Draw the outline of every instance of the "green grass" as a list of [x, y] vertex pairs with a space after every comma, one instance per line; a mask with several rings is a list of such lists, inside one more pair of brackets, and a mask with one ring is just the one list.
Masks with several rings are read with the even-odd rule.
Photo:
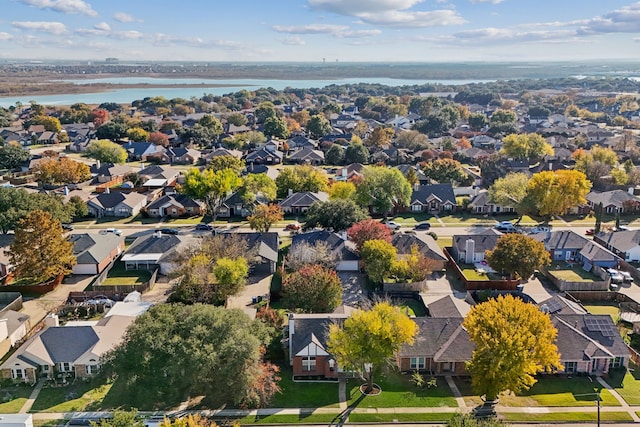
[[32, 387], [25, 385], [19, 385], [21, 386], [8, 387], [0, 389], [0, 406], [0, 413], [18, 413], [32, 392]]
[[363, 423], [382, 422], [390, 423], [395, 421], [400, 422], [435, 422], [440, 421], [445, 422], [450, 420], [456, 413], [408, 413], [386, 414], [375, 414], [353, 413], [349, 417], [349, 422], [359, 422]]
[[100, 286], [125, 285], [131, 285], [142, 284], [148, 281], [151, 277], [151, 272], [144, 270], [126, 270], [123, 262], [116, 262], [113, 268], [109, 272], [106, 279], [102, 283]]
[[[531, 413], [506, 413], [500, 414], [500, 418], [506, 421], [542, 422], [559, 421], [577, 421], [590, 421], [595, 422], [597, 419], [597, 412], [555, 412], [553, 413], [543, 413], [539, 414]], [[628, 412], [601, 412], [601, 421], [634, 421]]]
[[316, 423], [329, 424], [336, 420], [338, 416], [337, 412], [336, 414], [277, 414], [265, 416], [247, 416], [237, 420], [241, 424], [299, 424]]
[[175, 218], [169, 218], [166, 222], [173, 225], [194, 225], [198, 224], [203, 221], [203, 216], [193, 216], [195, 217]]
[[394, 304], [401, 308], [403, 312], [407, 313], [408, 316], [412, 316], [421, 317], [426, 316], [426, 310], [423, 304], [413, 299], [403, 299]]
[[501, 280], [500, 276], [493, 273], [481, 273], [477, 271], [474, 265], [466, 264], [458, 264], [464, 276], [467, 280], [476, 281]]
[[599, 303], [593, 302], [592, 303], [583, 305], [591, 314], [607, 314], [611, 316], [614, 322], [618, 322], [620, 315], [620, 310], [618, 306], [612, 303], [608, 302], [603, 302]]
[[621, 396], [629, 405], [640, 405], [640, 371], [634, 366], [632, 367], [637, 369], [627, 371], [625, 370], [612, 370], [607, 381]]
[[562, 280], [574, 282], [588, 282], [601, 281], [602, 279], [590, 272], [585, 271], [580, 264], [574, 264], [570, 265], [564, 262], [554, 262], [549, 266], [548, 270], [550, 274]]
[[33, 406], [30, 412], [62, 412], [91, 411], [101, 409], [103, 400], [110, 390], [112, 384], [107, 384], [99, 379], [95, 379], [89, 382], [85, 382], [79, 381], [74, 384], [62, 387], [43, 388], [40, 393]]
[[444, 249], [446, 247], [452, 247], [453, 243], [453, 237], [451, 236], [438, 236], [438, 238], [436, 242], [441, 249]]
[[293, 382], [291, 368], [287, 366], [281, 366], [280, 376], [281, 380], [279, 384], [283, 393], [278, 394], [274, 397], [270, 406], [276, 408], [296, 408], [339, 407], [338, 394], [338, 383], [313, 383]]
[[492, 224], [495, 222], [492, 218], [474, 215], [466, 212], [454, 212], [456, 213], [446, 214], [444, 213], [439, 216], [441, 221], [446, 224], [472, 224], [483, 223]]
[[437, 225], [438, 223], [437, 219], [432, 215], [424, 213], [403, 213], [388, 219], [394, 221], [404, 226], [413, 226], [420, 222], [428, 222], [432, 224], [432, 226]]
[[376, 396], [369, 396], [363, 397], [359, 389], [361, 381], [355, 380], [350, 380], [348, 384], [348, 393], [349, 405], [353, 404], [358, 400], [357, 407], [362, 408], [418, 407], [456, 407], [457, 403], [450, 389], [443, 378], [438, 378], [437, 382], [438, 386], [430, 389], [418, 389], [410, 380], [410, 376], [401, 374], [394, 371], [388, 370], [388, 372], [377, 374], [373, 381], [382, 387], [382, 393]]

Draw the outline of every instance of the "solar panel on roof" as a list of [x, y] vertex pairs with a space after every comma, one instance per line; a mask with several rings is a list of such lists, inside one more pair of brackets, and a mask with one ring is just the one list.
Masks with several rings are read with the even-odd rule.
[[552, 299], [546, 303], [550, 313], [555, 313], [562, 310], [563, 309], [563, 305], [556, 299]]

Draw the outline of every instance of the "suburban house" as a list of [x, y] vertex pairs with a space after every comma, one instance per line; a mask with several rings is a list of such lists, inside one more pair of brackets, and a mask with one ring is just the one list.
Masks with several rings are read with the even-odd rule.
[[451, 183], [446, 184], [420, 185], [414, 186], [410, 201], [411, 212], [427, 212], [431, 213], [450, 212], [455, 211], [456, 205], [456, 200], [452, 185]]
[[335, 360], [327, 351], [327, 341], [329, 325], [333, 323], [341, 323], [350, 316], [343, 314], [314, 314], [290, 313], [288, 320], [288, 336], [286, 343], [288, 347], [288, 359], [293, 371], [293, 379], [337, 379], [342, 372]]
[[435, 240], [429, 235], [420, 233], [414, 234], [409, 234], [395, 233], [392, 238], [391, 244], [397, 249], [398, 257], [401, 258], [411, 253], [412, 247], [416, 247], [419, 253], [420, 253], [433, 262], [433, 271], [445, 270], [447, 259], [442, 249], [437, 244]]
[[31, 329], [30, 316], [24, 313], [12, 310], [4, 310], [0, 317], [0, 355], [4, 356], [18, 343], [24, 338]]
[[625, 230], [606, 233], [602, 232], [594, 236], [594, 241], [602, 245], [627, 262], [640, 262], [640, 230]]
[[97, 234], [81, 233], [83, 234], [70, 234], [69, 239], [73, 244], [73, 253], [78, 262], [73, 266], [73, 274], [93, 275], [101, 273], [105, 268], [118, 258], [125, 248], [124, 240], [124, 236], [118, 236], [113, 233]]
[[489, 214], [512, 213], [516, 212], [514, 207], [508, 206], [502, 206], [494, 203], [490, 201], [489, 196], [489, 192], [486, 190], [480, 190], [471, 200], [468, 206], [469, 210], [473, 213], [480, 214]]
[[150, 217], [163, 217], [167, 216], [172, 218], [176, 218], [186, 216], [195, 216], [202, 215], [204, 208], [203, 203], [183, 194], [176, 193], [174, 194], [166, 194], [153, 202], [146, 206], [145, 210]]
[[178, 253], [190, 245], [194, 243], [194, 238], [186, 236], [169, 235], [156, 232], [152, 234], [139, 237], [127, 248], [120, 261], [124, 262], [126, 270], [152, 270], [159, 269], [160, 274], [166, 275], [175, 268], [175, 258]]
[[283, 159], [283, 153], [275, 149], [271, 149], [270, 147], [263, 147], [259, 149], [248, 154], [245, 159], [246, 163], [265, 164], [281, 164]]
[[154, 157], [163, 152], [167, 150], [163, 147], [149, 142], [135, 142], [129, 141], [129, 142], [121, 146], [128, 152], [129, 160], [135, 160], [146, 161], [150, 157]]
[[147, 196], [136, 192], [127, 193], [119, 192], [110, 192], [108, 188], [107, 191], [96, 196], [87, 201], [88, 213], [98, 218], [105, 217], [127, 217], [137, 215], [147, 203]]
[[586, 196], [589, 206], [593, 209], [601, 203], [603, 207], [604, 212], [609, 214], [618, 213], [630, 213], [640, 211], [640, 198], [622, 190], [611, 190], [613, 191], [601, 192], [591, 192]]
[[583, 269], [587, 271], [591, 271], [591, 266], [595, 265], [604, 268], [616, 268], [621, 260], [619, 257], [607, 249], [592, 241], [588, 241], [586, 245], [580, 250], [580, 261], [583, 265]]
[[557, 261], [578, 261], [580, 258], [580, 251], [591, 241], [584, 237], [570, 230], [562, 230], [560, 231], [554, 231], [547, 233], [539, 233], [531, 236], [535, 239], [543, 242], [547, 250], [550, 254], [552, 260]]
[[235, 192], [229, 196], [223, 201], [222, 205], [218, 210], [218, 217], [227, 218], [236, 216], [245, 217], [251, 215], [253, 209], [256, 205], [269, 203], [267, 202], [269, 201], [261, 197], [257, 197], [254, 203], [254, 206], [247, 206], [242, 197], [240, 192]]
[[431, 183], [431, 179], [426, 176], [422, 170], [422, 169], [414, 165], [406, 164], [402, 164], [394, 167], [399, 170], [400, 170], [402, 174], [406, 177], [409, 171], [412, 170], [415, 172], [418, 183], [426, 185]]
[[194, 164], [200, 159], [201, 155], [200, 151], [191, 148], [175, 147], [171, 147], [163, 151], [162, 151], [148, 157], [148, 160], [151, 160], [163, 163], [180, 164]]
[[453, 236], [452, 241], [452, 257], [458, 262], [469, 264], [485, 261], [486, 250], [493, 250], [502, 234], [492, 229], [488, 229], [478, 234], [470, 235], [461, 235]]
[[293, 163], [302, 164], [319, 165], [324, 164], [325, 160], [324, 158], [324, 154], [322, 151], [314, 149], [307, 147], [297, 150], [297, 151], [289, 156], [289, 161]]
[[147, 187], [159, 187], [174, 186], [182, 170], [170, 166], [156, 165], [151, 165], [140, 170], [138, 173], [144, 183], [143, 185]]
[[120, 310], [120, 314], [106, 316], [99, 321], [83, 322], [76, 323], [70, 322], [60, 327], [57, 315], [49, 314], [45, 319], [45, 328], [37, 333], [28, 340], [0, 366], [0, 374], [2, 378], [34, 384], [40, 378], [56, 379], [64, 383], [73, 378], [89, 378], [99, 372], [105, 354], [121, 342], [127, 328], [135, 319], [137, 315], [149, 308], [149, 303], [122, 302], [117, 304], [131, 304], [147, 308], [143, 310]]
[[345, 239], [338, 234], [325, 230], [317, 230], [294, 235], [292, 241], [290, 251], [295, 251], [298, 244], [306, 243], [312, 246], [320, 242], [326, 244], [329, 250], [337, 258], [336, 271], [360, 271], [360, 258], [356, 252], [354, 243]]
[[339, 169], [338, 169], [336, 173], [335, 180], [340, 181], [347, 181], [357, 177], [362, 177], [364, 166], [360, 163], [352, 163]]
[[218, 148], [208, 153], [203, 155], [201, 159], [204, 159], [206, 163], [209, 163], [213, 158], [221, 156], [231, 156], [236, 158], [241, 159], [243, 155], [242, 151], [230, 149], [222, 148]]
[[271, 274], [275, 273], [278, 259], [278, 252], [280, 244], [280, 239], [277, 232], [240, 232], [238, 233], [229, 234], [226, 236], [237, 236], [242, 238], [247, 242], [248, 246], [256, 251], [256, 262], [252, 267], [252, 273], [266, 273]]
[[112, 181], [116, 179], [124, 177], [127, 174], [133, 172], [133, 168], [129, 165], [119, 165], [111, 163], [103, 163], [102, 165], [100, 161], [96, 161], [96, 163], [91, 166], [90, 169], [91, 174], [95, 176], [96, 181], [99, 183], [104, 183]]
[[312, 204], [318, 201], [324, 202], [329, 200], [329, 195], [325, 192], [299, 192], [295, 193], [291, 192], [288, 196], [279, 203], [280, 206], [285, 214], [304, 214]]

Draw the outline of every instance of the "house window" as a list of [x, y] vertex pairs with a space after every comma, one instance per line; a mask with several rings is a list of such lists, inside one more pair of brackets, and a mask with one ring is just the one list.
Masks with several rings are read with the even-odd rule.
[[305, 371], [315, 371], [316, 369], [316, 360], [315, 356], [307, 356], [302, 358], [302, 370]]
[[62, 372], [68, 372], [72, 371], [72, 368], [71, 363], [67, 362], [61, 362], [59, 365], [59, 371]]
[[575, 373], [577, 368], [577, 362], [566, 362], [564, 363], [565, 367], [565, 372], [568, 373]]
[[97, 374], [99, 370], [99, 365], [86, 365], [86, 373], [90, 375], [95, 374]]
[[612, 359], [610, 364], [611, 368], [618, 368], [624, 366], [624, 357], [614, 357], [616, 358]]
[[50, 368], [49, 365], [41, 365], [41, 371], [44, 373], [48, 373]]
[[419, 369], [417, 370], [425, 369], [425, 358], [423, 357], [412, 357], [410, 360], [410, 369]]
[[483, 207], [481, 206], [477, 206], [476, 209], [476, 213], [482, 213], [483, 211]]
[[26, 370], [20, 368], [11, 369], [12, 379], [26, 379]]
[[420, 205], [412, 205], [412, 211], [417, 212], [423, 211], [422, 210], [422, 206]]

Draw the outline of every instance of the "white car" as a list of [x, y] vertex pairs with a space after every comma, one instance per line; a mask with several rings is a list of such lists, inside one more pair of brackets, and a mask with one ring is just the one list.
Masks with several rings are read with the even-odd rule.
[[118, 229], [114, 228], [106, 228], [99, 233], [102, 234], [112, 233], [118, 236], [120, 236], [122, 235], [122, 231]]
[[606, 270], [609, 273], [611, 280], [612, 283], [623, 283], [624, 281], [624, 277], [619, 271], [615, 269], [610, 268]]
[[633, 282], [633, 277], [629, 272], [625, 271], [618, 271], [620, 275], [624, 278], [624, 282]]
[[401, 225], [393, 221], [387, 221], [383, 223], [389, 228], [393, 230], [400, 230], [401, 226]]

